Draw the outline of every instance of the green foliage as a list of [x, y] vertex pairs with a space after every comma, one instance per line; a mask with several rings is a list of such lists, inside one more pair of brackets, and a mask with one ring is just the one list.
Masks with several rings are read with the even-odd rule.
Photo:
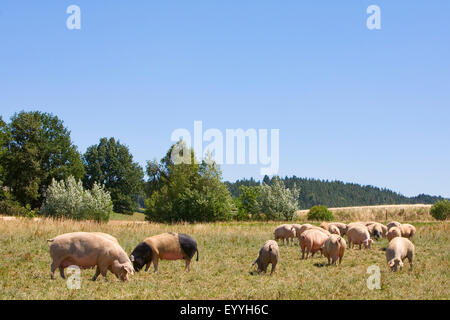
[[76, 181], [74, 177], [69, 177], [68, 179], [59, 181], [53, 180], [47, 191], [47, 195], [46, 200], [40, 212], [47, 216], [58, 218], [64, 217], [76, 220], [84, 220], [88, 219], [100, 222], [108, 221], [110, 216], [113, 212], [113, 207], [110, 194], [95, 182], [91, 190], [85, 190], [82, 185], [81, 181]]
[[[192, 222], [209, 221], [230, 220], [235, 213], [233, 201], [226, 187], [221, 181], [221, 170], [210, 158], [197, 164], [193, 150], [187, 148], [184, 142], [180, 141], [172, 146], [159, 165], [152, 164], [155, 171], [154, 175], [150, 177], [152, 185], [152, 193], [146, 201], [146, 216], [147, 220], [163, 222], [177, 222], [181, 221]], [[174, 163], [172, 155], [177, 153], [187, 160], [182, 163]]]
[[430, 212], [433, 217], [438, 220], [445, 220], [449, 218], [450, 216], [450, 201], [446, 200], [442, 200], [435, 203], [431, 208], [431, 212]]
[[308, 220], [321, 221], [332, 221], [334, 218], [333, 214], [326, 206], [322, 205], [316, 205], [318, 206], [313, 206], [309, 211], [307, 217]]
[[248, 220], [251, 218], [255, 219], [260, 217], [261, 209], [258, 200], [261, 195], [260, 188], [261, 187], [257, 186], [250, 187], [243, 185], [239, 186], [240, 196], [235, 200], [235, 204], [238, 210], [236, 218], [238, 220]]
[[133, 162], [133, 158], [127, 146], [121, 144], [113, 138], [107, 139], [102, 137], [98, 145], [94, 145], [89, 147], [83, 157], [86, 173], [83, 182], [84, 186], [90, 190], [96, 182], [104, 185], [105, 189], [110, 192], [114, 207], [115, 212], [127, 214], [132, 214], [138, 208], [137, 195], [142, 194], [143, 176], [143, 170], [137, 163]]
[[84, 175], [84, 169], [80, 155], [70, 139], [70, 132], [64, 127], [63, 122], [51, 114], [36, 111], [32, 112], [21, 112], [13, 116], [10, 122], [3, 131], [3, 135], [7, 137], [6, 149], [1, 157], [1, 161], [4, 171], [4, 184], [10, 187], [15, 198], [23, 205], [29, 204], [34, 208], [40, 207], [44, 199], [46, 190], [53, 179], [63, 179], [71, 175], [79, 179]]
[[30, 205], [22, 206], [19, 202], [14, 200], [12, 194], [7, 190], [3, 190], [3, 188], [0, 192], [0, 214], [2, 214], [10, 216], [35, 217], [37, 216], [36, 212], [31, 209]]
[[259, 203], [262, 211], [268, 219], [275, 220], [283, 219], [286, 220], [292, 220], [296, 210], [298, 210], [298, 201], [299, 191], [295, 185], [288, 189], [278, 177], [274, 177], [271, 185], [264, 183], [261, 185], [260, 190]]
[[[6, 124], [3, 120], [1, 116], [0, 117], [0, 186], [4, 185], [3, 184], [4, 178], [4, 172], [2, 164], [3, 162], [3, 158], [6, 152], [7, 147], [8, 133]], [[1, 190], [0, 190], [1, 193], [3, 191]]]

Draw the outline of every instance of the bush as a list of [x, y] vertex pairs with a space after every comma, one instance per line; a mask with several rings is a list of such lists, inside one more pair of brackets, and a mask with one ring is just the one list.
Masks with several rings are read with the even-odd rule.
[[11, 216], [17, 216], [28, 217], [33, 218], [31, 217], [36, 217], [36, 212], [31, 209], [30, 205], [27, 205], [24, 207], [17, 201], [14, 200], [12, 196], [9, 192], [1, 192], [0, 199], [0, 214], [3, 214]]
[[430, 212], [433, 217], [438, 220], [445, 220], [449, 218], [450, 214], [450, 201], [446, 200], [442, 200], [435, 203], [431, 208], [431, 212]]
[[48, 216], [59, 218], [64, 217], [76, 220], [80, 220], [91, 219], [99, 222], [108, 221], [113, 211], [113, 206], [109, 192], [106, 191], [95, 182], [91, 190], [85, 190], [82, 185], [81, 181], [77, 181], [72, 176], [65, 180], [57, 181], [53, 180], [47, 191], [45, 203], [41, 209], [41, 213]]
[[333, 214], [326, 206], [322, 205], [317, 205], [319, 206], [313, 206], [309, 211], [307, 216], [308, 220], [323, 221], [332, 221], [334, 218]]
[[261, 184], [258, 202], [261, 207], [261, 211], [265, 214], [268, 219], [275, 220], [283, 219], [287, 221], [293, 219], [295, 213], [298, 208], [299, 189], [294, 185], [291, 189], [287, 188], [283, 182], [278, 177], [274, 177], [272, 182], [269, 186], [265, 183]]

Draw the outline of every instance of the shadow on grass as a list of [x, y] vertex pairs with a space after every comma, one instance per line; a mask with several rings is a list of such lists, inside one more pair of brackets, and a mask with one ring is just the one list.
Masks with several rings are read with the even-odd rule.
[[328, 266], [327, 263], [314, 263], [313, 265], [316, 267], [322, 268], [323, 267], [327, 267]]

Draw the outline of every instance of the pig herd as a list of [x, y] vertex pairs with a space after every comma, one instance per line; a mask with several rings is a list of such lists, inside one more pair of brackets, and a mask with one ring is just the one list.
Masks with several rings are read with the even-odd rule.
[[[185, 260], [185, 272], [190, 271], [190, 263], [195, 254], [198, 262], [199, 255], [196, 241], [188, 235], [170, 232], [148, 237], [136, 246], [128, 257], [116, 238], [108, 234], [99, 232], [74, 232], [60, 235], [48, 240], [51, 259], [51, 278], [54, 279], [54, 273], [58, 268], [62, 278], [65, 278], [64, 269], [74, 264], [82, 269], [96, 268], [95, 274], [92, 280], [95, 281], [100, 274], [105, 278], [108, 270], [122, 281], [127, 281], [130, 275], [140, 271], [144, 267], [147, 272], [153, 262], [154, 271], [158, 272], [158, 260]], [[349, 249], [357, 245], [361, 248], [370, 249], [373, 241], [372, 237], [377, 240], [382, 237], [386, 237], [390, 241], [386, 251], [387, 264], [393, 272], [399, 270], [403, 267], [403, 261], [407, 258], [412, 269], [415, 249], [410, 239], [416, 232], [416, 228], [409, 224], [401, 224], [393, 221], [386, 226], [380, 223], [371, 221], [369, 222], [355, 222], [348, 224], [336, 222], [331, 223], [323, 222], [319, 227], [309, 224], [284, 224], [277, 227], [274, 232], [274, 240], [267, 240], [260, 250], [257, 259], [252, 263], [257, 265], [257, 273], [266, 272], [269, 264], [271, 264], [271, 274], [274, 273], [280, 257], [280, 251], [277, 241], [292, 245], [297, 238], [301, 251], [302, 259], [308, 259], [309, 255], [313, 256], [318, 251], [327, 258], [329, 264], [341, 264], [347, 245]], [[343, 238], [347, 235], [347, 241]]]
[[268, 264], [272, 264], [271, 275], [274, 271], [279, 259], [279, 248], [276, 241], [280, 240], [282, 244], [293, 244], [296, 237], [302, 253], [302, 259], [308, 259], [310, 252], [313, 257], [315, 253], [320, 251], [322, 255], [326, 257], [328, 261], [328, 265], [332, 264], [337, 265], [337, 261], [341, 264], [347, 245], [347, 243], [343, 236], [347, 236], [348, 246], [349, 249], [353, 249], [354, 245], [358, 245], [361, 250], [363, 245], [365, 249], [370, 249], [373, 242], [373, 238], [376, 240], [383, 237], [387, 238], [389, 242], [386, 252], [386, 257], [387, 263], [392, 271], [397, 271], [403, 267], [403, 260], [407, 258], [412, 270], [415, 250], [414, 244], [408, 239], [413, 237], [416, 232], [416, 228], [409, 224], [402, 224], [398, 222], [392, 222], [387, 225], [372, 221], [366, 222], [354, 222], [347, 224], [336, 222], [329, 223], [324, 221], [319, 227], [309, 224], [284, 224], [277, 227], [274, 232], [275, 241], [271, 240], [267, 241], [261, 249], [258, 257], [254, 264], [258, 263], [258, 272], [266, 272]]

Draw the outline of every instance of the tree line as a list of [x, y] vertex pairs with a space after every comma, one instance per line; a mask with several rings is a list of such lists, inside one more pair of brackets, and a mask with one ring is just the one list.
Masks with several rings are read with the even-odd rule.
[[[127, 147], [114, 138], [101, 138], [98, 143], [88, 147], [84, 155], [79, 152], [62, 120], [55, 115], [38, 111], [26, 112], [22, 111], [13, 115], [7, 124], [0, 117], [0, 213], [33, 216], [39, 214], [57, 217], [67, 217], [75, 219], [93, 219], [99, 221], [107, 221], [113, 212], [131, 214], [143, 206], [148, 220], [164, 222], [194, 221], [216, 221], [249, 218], [254, 212], [248, 212], [241, 203], [244, 199], [233, 198], [223, 181], [220, 167], [210, 158], [198, 161], [193, 149], [188, 148], [183, 140], [173, 144], [162, 159], [148, 161], [145, 170], [148, 179], [144, 179], [144, 169], [135, 160]], [[290, 219], [298, 208], [297, 202], [298, 190], [286, 188], [282, 182], [261, 186], [258, 199], [258, 210], [263, 210], [268, 218], [279, 218]], [[173, 162], [173, 154], [192, 159], [189, 163], [177, 164]], [[258, 213], [255, 217], [263, 217]]]
[[[295, 176], [281, 178], [287, 188], [291, 188], [295, 185], [300, 191], [298, 197], [298, 202], [300, 209], [308, 209], [314, 206], [320, 205], [324, 205], [328, 207], [339, 207], [362, 206], [390, 204], [432, 204], [445, 198], [423, 194], [413, 197], [408, 197], [390, 190], [368, 185], [366, 186], [354, 183], [345, 183], [341, 181], [332, 181], [304, 178], [300, 178]], [[265, 176], [262, 181], [256, 181], [254, 178], [238, 180], [234, 182], [225, 182], [233, 197], [237, 197], [241, 196], [240, 186], [253, 187], [263, 184], [271, 185], [275, 179]]]
[[[147, 220], [163, 222], [238, 220], [258, 219], [291, 220], [296, 210], [319, 205], [334, 207], [344, 206], [407, 203], [432, 203], [443, 198], [424, 195], [408, 198], [389, 190], [368, 186], [293, 177], [265, 177], [261, 182], [253, 179], [223, 183], [221, 169], [210, 157], [199, 161], [194, 152], [182, 141], [173, 144], [161, 160], [148, 160], [145, 169], [135, 162], [128, 147], [113, 137], [104, 137], [81, 153], [71, 139], [70, 132], [61, 119], [52, 114], [38, 111], [22, 112], [13, 115], [7, 124], [0, 116], [0, 213], [32, 216], [37, 214], [78, 219], [108, 220], [112, 212], [131, 214], [144, 207]], [[173, 162], [173, 154], [192, 160], [187, 163], [177, 164]]]

